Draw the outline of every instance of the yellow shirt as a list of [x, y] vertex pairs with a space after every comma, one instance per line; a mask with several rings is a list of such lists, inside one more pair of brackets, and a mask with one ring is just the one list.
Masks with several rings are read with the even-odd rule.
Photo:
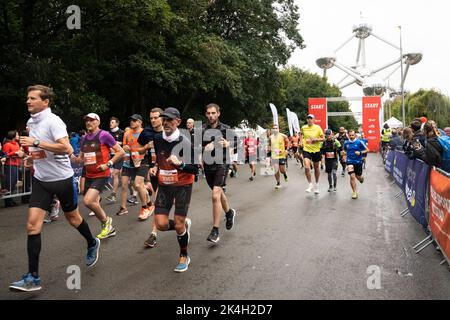
[[321, 127], [317, 125], [307, 126], [309, 125], [304, 125], [301, 129], [303, 145], [303, 150], [310, 153], [315, 153], [320, 152], [321, 147], [321, 143], [320, 141], [310, 144], [306, 143], [308, 139], [318, 139], [324, 136], [323, 131]]
[[286, 158], [286, 154], [285, 143], [286, 136], [283, 134], [279, 133], [279, 134], [270, 136], [271, 150], [271, 155], [272, 159], [282, 159]]

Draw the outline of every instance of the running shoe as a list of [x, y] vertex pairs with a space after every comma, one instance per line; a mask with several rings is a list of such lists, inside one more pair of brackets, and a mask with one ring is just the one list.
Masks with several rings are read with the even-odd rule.
[[254, 181], [254, 179], [252, 175], [249, 179], [250, 181]]
[[139, 203], [138, 198], [137, 200], [137, 196], [132, 196], [128, 198], [127, 201], [129, 203], [135, 205]]
[[358, 197], [358, 196], [357, 192], [352, 192], [352, 199], [357, 199]]
[[148, 239], [144, 242], [144, 246], [150, 248], [152, 248], [156, 246], [157, 242], [157, 234], [156, 234], [152, 232], [152, 233]]
[[102, 228], [100, 234], [97, 235], [97, 238], [102, 239], [104, 239], [115, 236], [116, 235], [116, 231], [114, 227], [112, 225], [112, 218], [110, 217], [108, 217], [106, 222], [102, 222]]
[[12, 283], [9, 287], [10, 289], [27, 292], [36, 291], [41, 290], [40, 279], [40, 277], [34, 278], [31, 273], [29, 273], [23, 276], [22, 276], [21, 280]]
[[334, 187], [333, 190], [335, 193], [337, 191], [337, 187]]
[[328, 190], [326, 191], [331, 192], [334, 191], [332, 190], [334, 189], [330, 186]]
[[150, 212], [148, 208], [141, 208], [139, 218], [138, 216], [138, 220], [143, 221], [147, 220], [150, 215]]
[[155, 206], [152, 202], [148, 202], [150, 203], [147, 203], [148, 210], [149, 212], [149, 216], [153, 215], [155, 210]]
[[212, 243], [217, 243], [220, 239], [219, 235], [219, 231], [218, 230], [213, 228], [211, 231], [210, 235], [208, 236], [207, 241], [214, 242]]
[[96, 238], [94, 238], [96, 242], [95, 246], [89, 247], [88, 246], [88, 250], [86, 258], [86, 265], [89, 267], [93, 267], [96, 263], [98, 261], [100, 244], [101, 244], [100, 239]]
[[361, 180], [358, 181], [362, 184], [364, 181], [364, 177], [361, 176]]
[[120, 207], [119, 211], [116, 213], [116, 215], [121, 216], [128, 213], [128, 210], [126, 208]]
[[284, 176], [285, 183], [286, 182], [288, 182], [288, 177], [286, 173]]
[[230, 209], [230, 212], [225, 214], [226, 225], [226, 229], [229, 230], [233, 229], [235, 217], [236, 215], [236, 211], [234, 209]]
[[281, 188], [281, 184], [279, 183], [277, 183], [275, 187], [276, 191], [277, 190]]
[[179, 262], [175, 268], [174, 271], [178, 273], [184, 272], [188, 270], [189, 265], [191, 261], [190, 257], [189, 256], [183, 257], [185, 256], [180, 256], [180, 258]]
[[107, 199], [108, 201], [113, 203], [117, 202], [117, 198], [116, 195], [112, 194], [111, 195], [106, 197], [106, 201]]
[[342, 171], [341, 176], [344, 177], [345, 177], [345, 173], [346, 172]]
[[311, 184], [309, 184], [309, 187], [305, 190], [307, 193], [311, 193], [313, 189], [313, 185]]
[[319, 194], [320, 192], [319, 187], [317, 186], [314, 187], [314, 192], [315, 194]]

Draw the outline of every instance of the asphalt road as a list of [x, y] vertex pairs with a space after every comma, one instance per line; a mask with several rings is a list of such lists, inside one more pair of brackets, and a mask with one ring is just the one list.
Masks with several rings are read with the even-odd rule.
[[[220, 230], [221, 240], [216, 246], [206, 241], [212, 222], [210, 192], [203, 178], [195, 185], [189, 215], [192, 220], [191, 239], [189, 251], [192, 261], [188, 271], [181, 274], [173, 273], [179, 250], [174, 232], [159, 233], [158, 246], [152, 249], [144, 249], [143, 243], [150, 233], [150, 221], [137, 222], [138, 206], [130, 207], [130, 214], [120, 217], [115, 216], [118, 205], [105, 205], [106, 211], [112, 215], [117, 232], [116, 237], [102, 241], [100, 259], [94, 268], [88, 269], [84, 266], [85, 240], [63, 219], [44, 226], [40, 268], [43, 289], [36, 293], [18, 293], [8, 291], [8, 284], [27, 271], [26, 238], [25, 230], [27, 206], [0, 209], [0, 299], [11, 299], [434, 299], [450, 299], [450, 274], [448, 266], [439, 264], [443, 257], [431, 246], [416, 255], [411, 247], [425, 237], [424, 232], [411, 216], [403, 218], [399, 214], [405, 205], [404, 200], [393, 199], [398, 187], [391, 185], [378, 156], [370, 154], [365, 183], [359, 186], [360, 198], [352, 201], [348, 178], [339, 176], [337, 193], [328, 193], [326, 177], [322, 171], [321, 195], [305, 194], [306, 180], [303, 171], [291, 161], [289, 167], [289, 181], [278, 191], [274, 190], [274, 176], [258, 176], [254, 182], [248, 181], [248, 166], [240, 166], [240, 178], [228, 180], [227, 196], [237, 212], [236, 225], [231, 231], [226, 231], [223, 223]], [[81, 269], [81, 290], [68, 290], [66, 282], [68, 277], [67, 268], [77, 264]], [[369, 289], [367, 283], [375, 284], [373, 270], [380, 270], [380, 289]], [[99, 231], [100, 223], [94, 218], [86, 218], [95, 234]], [[81, 212], [86, 217], [88, 210], [81, 205]]]

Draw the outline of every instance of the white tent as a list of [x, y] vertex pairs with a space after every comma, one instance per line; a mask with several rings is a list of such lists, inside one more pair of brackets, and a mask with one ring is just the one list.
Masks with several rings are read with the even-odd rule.
[[390, 128], [399, 128], [403, 127], [403, 123], [394, 117], [391, 117], [390, 119], [385, 122], [384, 122], [382, 126], [387, 123]]

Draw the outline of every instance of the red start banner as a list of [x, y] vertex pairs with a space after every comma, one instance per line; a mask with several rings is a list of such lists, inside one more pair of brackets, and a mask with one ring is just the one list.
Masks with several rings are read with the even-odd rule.
[[368, 96], [362, 98], [363, 131], [368, 142], [368, 147], [371, 152], [378, 152], [380, 143], [380, 130], [379, 113], [381, 109], [381, 97], [377, 96]]
[[450, 260], [450, 178], [433, 168], [430, 174], [430, 192], [429, 201], [430, 205], [429, 224], [432, 233], [446, 257]]
[[326, 98], [309, 98], [308, 101], [308, 114], [313, 114], [315, 117], [315, 124], [320, 126], [324, 132], [327, 128], [327, 102]]

